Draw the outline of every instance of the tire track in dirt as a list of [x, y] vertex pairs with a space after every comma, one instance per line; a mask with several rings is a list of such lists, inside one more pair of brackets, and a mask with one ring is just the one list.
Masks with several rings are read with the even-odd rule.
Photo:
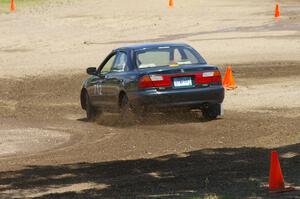
[[[13, 128], [18, 128], [14, 120], [25, 122], [31, 128], [35, 128], [36, 124], [39, 123], [49, 126], [53, 125], [59, 128], [65, 128], [67, 132], [72, 135], [71, 141], [57, 149], [58, 153], [64, 150], [71, 150], [77, 147], [84, 149], [83, 145], [88, 143], [92, 145], [108, 142], [121, 139], [125, 136], [131, 137], [128, 132], [135, 134], [138, 130], [144, 132], [149, 136], [157, 132], [164, 132], [161, 136], [165, 139], [172, 137], [174, 142], [180, 142], [180, 139], [185, 139], [181, 132], [188, 127], [191, 133], [187, 137], [200, 136], [197, 132], [208, 128], [209, 124], [202, 123], [199, 127], [200, 116], [196, 113], [171, 116], [161, 115], [151, 115], [150, 118], [146, 118], [142, 123], [126, 129], [118, 127], [118, 117], [111, 117], [107, 122], [98, 120], [98, 124], [85, 124], [84, 119], [84, 111], [81, 110], [79, 102], [79, 94], [81, 86], [81, 82], [86, 78], [86, 74], [75, 74], [67, 76], [29, 77], [14, 80], [4, 78], [0, 87], [0, 92], [4, 94], [0, 96], [1, 107], [0, 112], [0, 117], [7, 118], [10, 122]], [[248, 87], [269, 83], [273, 83], [276, 78], [288, 78], [300, 76], [300, 68], [298, 63], [275, 63], [258, 63], [255, 65], [248, 64], [234, 66], [233, 70], [235, 77], [242, 88], [227, 94], [230, 98], [235, 99], [235, 93], [248, 93]], [[266, 113], [275, 115], [281, 112], [279, 107], [268, 110], [264, 110], [260, 108], [246, 111]], [[293, 109], [284, 114], [286, 118], [295, 113]], [[233, 107], [230, 108], [231, 112], [240, 109]], [[209, 127], [217, 131], [222, 130], [214, 127]], [[96, 131], [102, 131], [99, 135], [95, 134]], [[213, 135], [209, 135], [210, 139], [215, 139]], [[222, 144], [223, 140], [216, 140]], [[295, 114], [294, 119], [299, 118]], [[125, 157], [131, 157], [128, 153]], [[260, 103], [259, 100], [253, 103]], [[263, 91], [264, 87], [259, 89]], [[135, 142], [133, 137], [131, 141]], [[249, 80], [255, 79], [254, 82]], [[277, 92], [275, 87], [274, 92]], [[231, 128], [230, 126], [225, 128]]]

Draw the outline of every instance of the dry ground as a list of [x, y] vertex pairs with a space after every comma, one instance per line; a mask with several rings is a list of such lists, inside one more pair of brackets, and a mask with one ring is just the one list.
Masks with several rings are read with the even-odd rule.
[[[284, 1], [282, 5], [283, 18], [275, 21], [272, 16], [274, 1], [243, 1], [233, 0], [215, 1], [177, 0], [174, 9], [168, 9], [164, 1], [113, 0], [109, 1], [97, 0], [48, 2], [32, 7], [18, 8], [17, 13], [9, 14], [0, 9], [0, 173], [0, 198], [199, 198], [299, 198], [300, 191], [272, 196], [263, 186], [268, 182], [269, 152], [276, 148], [280, 153], [285, 180], [296, 187], [300, 185], [300, 16], [300, 1]], [[219, 65], [223, 73], [226, 65], [232, 65], [239, 89], [225, 93], [225, 117], [207, 123], [196, 113], [168, 115], [151, 115], [135, 125], [123, 127], [118, 124], [118, 115], [106, 115], [95, 123], [85, 123], [85, 115], [79, 105], [79, 95], [81, 83], [87, 76], [84, 72], [85, 66], [96, 65], [112, 48], [130, 43], [177, 41], [189, 43], [202, 53], [209, 63]]]

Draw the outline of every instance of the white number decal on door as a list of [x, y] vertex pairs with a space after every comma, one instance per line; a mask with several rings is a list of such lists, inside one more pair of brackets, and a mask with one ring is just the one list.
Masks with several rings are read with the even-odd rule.
[[101, 83], [97, 83], [95, 87], [94, 93], [96, 94], [94, 95], [102, 95], [102, 87]]

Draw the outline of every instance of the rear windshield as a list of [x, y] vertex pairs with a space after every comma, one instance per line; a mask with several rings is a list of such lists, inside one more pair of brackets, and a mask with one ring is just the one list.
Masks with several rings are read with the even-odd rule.
[[163, 66], [189, 65], [200, 64], [206, 64], [205, 60], [193, 49], [188, 47], [178, 46], [180, 47], [162, 47], [145, 49], [137, 50], [135, 51], [136, 63], [139, 69], [156, 67]]

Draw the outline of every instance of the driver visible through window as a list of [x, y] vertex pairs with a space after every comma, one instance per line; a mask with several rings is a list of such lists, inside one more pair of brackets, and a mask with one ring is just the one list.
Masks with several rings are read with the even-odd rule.
[[154, 67], [173, 65], [185, 65], [202, 64], [206, 64], [205, 60], [197, 53], [193, 50], [187, 47], [183, 47], [181, 46], [179, 47], [163, 47], [144, 49], [135, 51], [136, 59], [136, 63], [139, 69]]

